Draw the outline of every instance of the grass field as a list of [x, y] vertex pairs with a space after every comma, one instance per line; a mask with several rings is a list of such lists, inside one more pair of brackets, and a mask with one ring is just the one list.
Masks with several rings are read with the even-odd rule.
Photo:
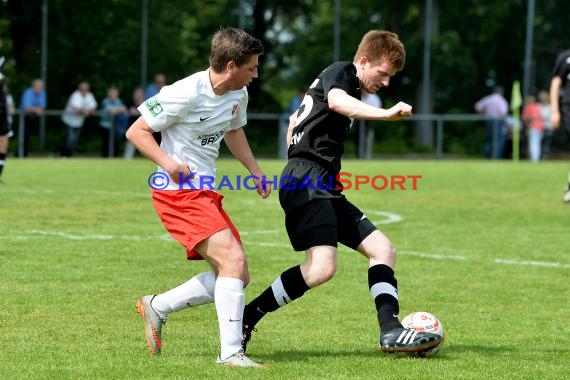
[[[345, 161], [342, 169], [358, 175], [423, 175], [416, 190], [377, 191], [368, 186], [345, 192], [391, 239], [399, 251], [397, 270], [402, 317], [412, 311], [425, 310], [438, 314], [446, 329], [446, 341], [439, 354], [429, 360], [382, 354], [377, 348], [378, 332], [374, 308], [367, 286], [366, 261], [346, 248], [340, 249], [338, 273], [333, 280], [262, 320], [247, 350], [252, 358], [267, 365], [263, 370], [226, 368], [214, 365], [219, 345], [214, 306], [206, 305], [171, 315], [164, 329], [162, 357], [150, 357], [144, 342], [142, 323], [133, 306], [138, 297], [175, 286], [208, 267], [202, 262], [187, 262], [182, 248], [167, 237], [151, 205], [147, 178], [155, 169], [148, 160], [46, 159], [9, 160], [0, 190], [0, 377], [8, 379], [165, 379], [170, 378], [281, 379], [570, 379], [570, 284], [570, 207], [561, 201], [566, 162], [521, 163], [477, 161]], [[226, 209], [241, 233], [248, 256], [252, 281], [245, 294], [249, 300], [259, 293], [282, 271], [301, 261], [305, 255], [290, 250], [276, 193], [263, 202], [253, 191], [224, 191]], [[235, 161], [220, 160], [218, 174], [232, 176], [246, 173]], [[261, 161], [268, 174], [279, 174], [283, 161]]]

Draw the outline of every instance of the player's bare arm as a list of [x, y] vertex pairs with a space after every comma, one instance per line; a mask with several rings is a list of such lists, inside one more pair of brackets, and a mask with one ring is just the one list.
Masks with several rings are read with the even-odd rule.
[[386, 120], [388, 121], [399, 120], [409, 116], [412, 114], [412, 107], [404, 102], [399, 102], [394, 106], [388, 109], [378, 108], [367, 104], [349, 95], [343, 90], [339, 88], [333, 88], [328, 93], [328, 103], [331, 110], [351, 118], [367, 120]]
[[559, 97], [560, 95], [560, 89], [562, 82], [562, 78], [558, 76], [554, 76], [551, 81], [550, 92], [551, 117], [551, 122], [554, 128], [558, 128], [560, 124]]
[[226, 144], [236, 159], [254, 176], [255, 176], [259, 179], [255, 181], [257, 188], [257, 193], [264, 199], [270, 195], [271, 191], [271, 188], [267, 183], [266, 186], [262, 186], [263, 178], [265, 175], [257, 163], [254, 157], [246, 137], [245, 133], [242, 128], [240, 128], [225, 133], [224, 140]]
[[153, 136], [153, 131], [144, 120], [144, 117], [139, 117], [127, 131], [126, 136], [128, 140], [132, 142], [139, 151], [144, 155], [166, 170], [173, 181], [178, 183], [180, 177], [179, 173], [183, 173], [182, 177], [185, 177], [191, 174], [191, 172], [187, 165], [175, 161], [163, 151], [157, 143]]

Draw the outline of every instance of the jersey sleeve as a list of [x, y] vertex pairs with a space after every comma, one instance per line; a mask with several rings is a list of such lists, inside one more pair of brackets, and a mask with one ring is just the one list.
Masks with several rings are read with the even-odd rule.
[[190, 105], [191, 99], [187, 96], [185, 92], [180, 90], [174, 85], [163, 87], [159, 93], [154, 96], [149, 98], [145, 101], [137, 108], [148, 125], [153, 131], [157, 132], [167, 128], [180, 120], [183, 113]]
[[236, 111], [236, 116], [231, 119], [230, 126], [232, 130], [239, 129], [247, 124], [247, 115], [248, 95], [247, 91], [244, 87], [244, 95], [241, 100], [238, 104]]
[[570, 55], [568, 52], [564, 52], [560, 54], [559, 54], [555, 62], [555, 64], [552, 73], [552, 77], [559, 76], [557, 77], [565, 78], [566, 74], [567, 74], [565, 68], [567, 65], [566, 60], [570, 59]]
[[322, 83], [324, 100], [328, 102], [328, 92], [333, 88], [339, 88], [345, 91], [351, 96], [354, 91], [352, 84], [356, 75], [354, 65], [350, 63], [345, 65], [340, 65], [330, 66], [323, 72], [321, 77]]

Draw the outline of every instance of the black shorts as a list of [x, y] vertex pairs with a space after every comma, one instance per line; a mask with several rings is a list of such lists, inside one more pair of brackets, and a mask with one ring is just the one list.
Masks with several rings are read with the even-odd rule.
[[316, 164], [306, 160], [290, 160], [283, 171], [282, 175], [299, 183], [305, 178], [305, 184], [310, 182], [307, 178], [312, 179], [313, 187], [305, 186], [301, 189], [281, 186], [279, 192], [280, 203], [285, 212], [285, 219], [286, 229], [293, 248], [297, 251], [302, 251], [315, 246], [326, 245], [337, 247], [338, 242], [355, 250], [361, 242], [377, 228], [363, 215], [358, 208], [349, 202], [339, 190], [326, 190], [321, 186], [317, 186], [317, 177], [326, 174], [323, 168]]

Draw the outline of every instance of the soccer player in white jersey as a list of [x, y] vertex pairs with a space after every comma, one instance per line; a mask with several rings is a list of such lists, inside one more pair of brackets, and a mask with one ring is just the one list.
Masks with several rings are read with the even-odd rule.
[[[160, 191], [153, 187], [152, 198], [156, 211], [169, 234], [186, 248], [187, 260], [205, 259], [210, 265], [211, 271], [198, 274], [177, 287], [157, 295], [147, 295], [138, 300], [136, 307], [144, 322], [147, 346], [153, 354], [159, 354], [162, 348], [161, 333], [162, 327], [169, 313], [198, 305], [214, 302], [219, 324], [221, 350], [217, 360], [218, 364], [246, 367], [260, 367], [257, 363], [246, 357], [241, 346], [244, 299], [244, 288], [249, 281], [246, 257], [237, 231], [222, 207], [222, 195], [210, 189], [200, 189], [201, 177], [214, 178], [216, 170], [215, 162], [222, 137], [232, 153], [250, 173], [260, 179], [256, 183], [258, 193], [263, 199], [270, 195], [270, 188], [262, 186], [261, 179], [264, 175], [253, 156], [242, 127], [246, 124], [246, 111], [248, 100], [247, 85], [258, 76], [258, 58], [264, 51], [260, 41], [240, 29], [224, 28], [215, 33], [212, 39], [208, 69], [194, 74], [171, 85], [163, 87], [159, 93], [139, 106], [140, 116], [128, 130], [127, 137], [140, 152], [157, 164], [161, 179], [148, 184], [160, 184]], [[162, 141], [159, 147], [151, 133], [161, 131]]]

